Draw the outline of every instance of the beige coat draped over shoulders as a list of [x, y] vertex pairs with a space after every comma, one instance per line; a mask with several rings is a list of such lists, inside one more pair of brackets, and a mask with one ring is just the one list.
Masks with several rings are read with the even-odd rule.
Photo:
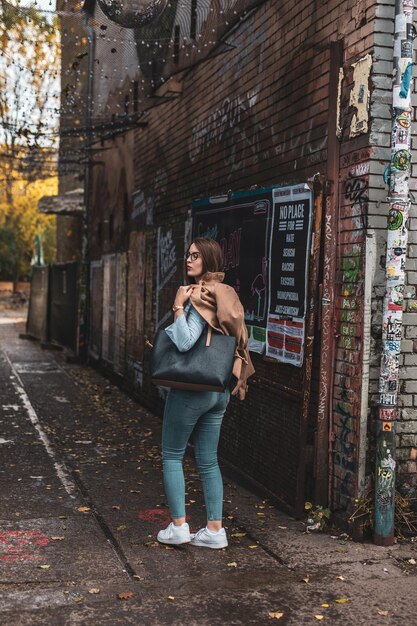
[[231, 393], [243, 400], [247, 389], [247, 380], [255, 371], [251, 361], [248, 349], [248, 336], [244, 318], [244, 309], [234, 288], [223, 283], [224, 273], [212, 273], [208, 272], [201, 277], [197, 284], [193, 286], [193, 290], [190, 298], [192, 305], [214, 330], [226, 335], [234, 336], [237, 342], [233, 372], [238, 382]]

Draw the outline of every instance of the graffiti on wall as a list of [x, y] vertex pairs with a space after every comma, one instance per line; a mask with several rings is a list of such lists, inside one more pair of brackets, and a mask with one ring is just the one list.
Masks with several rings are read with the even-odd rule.
[[308, 167], [324, 160], [327, 143], [327, 127], [323, 129], [323, 136], [316, 138], [317, 129], [313, 118], [309, 121], [306, 129], [297, 132], [297, 125], [277, 131], [269, 119], [260, 117], [255, 109], [261, 93], [261, 86], [257, 87], [243, 95], [238, 95], [233, 98], [227, 97], [222, 105], [197, 122], [191, 129], [191, 138], [189, 144], [189, 158], [193, 164], [206, 157], [212, 146], [221, 146], [224, 163], [228, 168], [229, 178], [235, 173], [273, 158], [297, 150], [297, 159], [303, 160]]
[[[172, 307], [178, 287], [181, 285], [184, 278], [184, 266], [183, 262], [184, 242], [184, 237], [185, 233], [189, 238], [189, 224], [182, 222], [177, 224], [172, 224], [168, 227], [160, 226], [157, 232], [157, 265], [156, 288], [156, 327], [157, 329], [164, 325], [172, 317]], [[187, 230], [188, 234], [184, 231]]]
[[354, 476], [356, 471], [355, 450], [355, 438], [358, 425], [360, 405], [360, 383], [356, 374], [360, 366], [360, 354], [361, 316], [360, 303], [363, 291], [363, 259], [362, 238], [366, 220], [368, 192], [369, 161], [353, 165], [345, 171], [341, 211], [341, 217], [344, 226], [341, 236], [341, 245], [339, 297], [338, 346], [338, 373], [335, 380], [338, 395], [335, 403], [334, 412], [335, 439], [334, 444], [334, 471], [340, 482], [340, 492], [342, 496], [350, 497], [354, 496]]

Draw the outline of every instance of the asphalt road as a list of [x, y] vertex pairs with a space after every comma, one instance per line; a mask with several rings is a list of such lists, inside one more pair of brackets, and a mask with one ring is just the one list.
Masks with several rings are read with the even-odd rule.
[[[0, 311], [0, 367], [1, 397], [0, 428], [0, 623], [6, 626], [41, 625], [197, 625], [286, 624], [295, 626], [320, 622], [341, 625], [417, 624], [417, 544], [412, 541], [386, 549], [367, 544], [356, 544], [341, 534], [306, 534], [304, 524], [281, 513], [270, 503], [254, 495], [225, 476], [225, 522], [230, 542], [229, 549], [217, 551], [198, 548], [161, 546], [155, 541], [156, 533], [169, 519], [162, 486], [159, 442], [161, 422], [91, 368], [67, 363], [63, 353], [42, 351], [38, 343], [18, 338], [23, 329], [24, 309]], [[196, 470], [191, 458], [186, 459], [188, 517], [193, 530], [204, 524], [202, 496]]]

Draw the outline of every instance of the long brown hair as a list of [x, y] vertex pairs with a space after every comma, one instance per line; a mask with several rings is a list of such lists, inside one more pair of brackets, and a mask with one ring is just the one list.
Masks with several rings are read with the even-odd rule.
[[207, 272], [222, 272], [224, 263], [222, 250], [218, 242], [210, 238], [198, 237], [192, 241], [197, 248], [201, 255], [203, 266], [203, 274]]

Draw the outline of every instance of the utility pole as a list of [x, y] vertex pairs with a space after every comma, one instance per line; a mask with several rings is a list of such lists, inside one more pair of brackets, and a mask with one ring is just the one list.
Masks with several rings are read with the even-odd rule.
[[414, 35], [413, 18], [414, 0], [395, 0], [395, 15], [393, 69], [393, 95], [391, 157], [389, 169], [389, 209], [387, 233], [386, 272], [386, 290], [383, 313], [382, 348], [381, 366], [379, 382], [379, 406], [377, 424], [375, 490], [374, 542], [378, 545], [388, 546], [393, 544], [394, 533], [396, 484], [396, 464], [395, 445], [399, 382], [399, 364], [402, 327], [406, 253], [408, 236], [407, 223], [410, 206], [409, 183], [411, 164], [411, 91], [413, 44]]

